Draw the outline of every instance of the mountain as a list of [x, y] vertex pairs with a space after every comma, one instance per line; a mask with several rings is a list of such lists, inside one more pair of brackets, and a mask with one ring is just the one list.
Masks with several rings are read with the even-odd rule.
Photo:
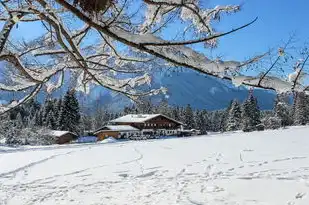
[[[231, 82], [224, 80], [204, 75], [198, 74], [194, 72], [189, 72], [185, 73], [179, 73], [172, 75], [163, 75], [155, 77], [155, 83], [168, 88], [169, 92], [168, 102], [173, 105], [184, 105], [191, 104], [193, 107], [203, 109], [201, 108], [206, 108], [208, 110], [213, 110], [222, 109], [227, 107], [231, 100], [238, 99], [241, 103], [247, 98], [248, 94], [248, 89], [243, 86], [239, 87], [235, 87]], [[259, 89], [254, 89], [254, 94], [258, 99], [259, 105], [261, 109], [272, 109], [274, 104], [275, 92]]]
[[[242, 86], [237, 88], [231, 82], [204, 75], [198, 74], [194, 72], [181, 72], [172, 74], [162, 73], [157, 73], [153, 75], [153, 83], [152, 87], [157, 88], [162, 86], [168, 88], [168, 92], [167, 96], [160, 95], [152, 97], [151, 100], [156, 103], [162, 100], [162, 98], [166, 98], [170, 105], [184, 106], [188, 104], [195, 108], [201, 109], [214, 110], [222, 109], [226, 108], [232, 99], [238, 99], [241, 103], [248, 97], [248, 89]], [[87, 107], [91, 107], [102, 104], [112, 109], [120, 109], [131, 104], [130, 100], [125, 97], [125, 96], [106, 91], [106, 89], [96, 88], [87, 98]], [[275, 94], [274, 92], [260, 89], [255, 89], [253, 94], [257, 97], [260, 108], [266, 110], [273, 108]]]
[[[162, 72], [153, 74], [153, 88], [158, 88], [162, 86], [168, 88], [168, 92], [167, 96], [160, 95], [152, 97], [152, 99], [155, 103], [160, 101], [164, 98], [166, 98], [170, 105], [184, 106], [188, 104], [195, 108], [211, 110], [225, 109], [231, 100], [237, 99], [241, 102], [247, 98], [248, 94], [248, 89], [244, 87], [240, 87], [236, 88], [231, 82], [199, 74], [190, 70], [190, 72], [182, 72], [170, 73]], [[95, 87], [88, 96], [78, 92], [78, 97], [81, 105], [91, 111], [98, 106], [104, 106], [110, 109], [119, 110], [126, 106], [130, 105], [132, 102], [124, 96], [100, 87]], [[254, 89], [254, 95], [258, 98], [258, 102], [261, 109], [272, 109], [275, 97], [275, 93], [273, 92], [260, 89]], [[17, 96], [16, 94], [1, 93], [0, 102], [11, 101], [9, 100]], [[67, 88], [62, 88], [52, 95], [55, 97], [63, 96]], [[46, 95], [42, 92], [38, 98], [39, 101], [43, 101]]]

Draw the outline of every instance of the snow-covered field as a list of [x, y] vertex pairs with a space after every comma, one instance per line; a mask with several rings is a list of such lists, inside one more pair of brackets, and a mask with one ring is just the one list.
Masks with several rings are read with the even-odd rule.
[[140, 204], [167, 205], [171, 204], [244, 205], [309, 205], [309, 127], [297, 127], [283, 130], [247, 133], [224, 134], [220, 135], [149, 141], [137, 141], [118, 143], [75, 146], [71, 145], [17, 149], [8, 149], [0, 146], [0, 205], [6, 205], [36, 205], [40, 204], [57, 205], [85, 205]]

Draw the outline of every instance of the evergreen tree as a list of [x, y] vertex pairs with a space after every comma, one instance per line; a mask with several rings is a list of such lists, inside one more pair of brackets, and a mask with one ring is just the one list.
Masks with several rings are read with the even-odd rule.
[[185, 110], [185, 121], [184, 121], [186, 125], [186, 128], [189, 129], [193, 129], [195, 124], [194, 119], [193, 111], [190, 104], [188, 104]]
[[53, 114], [54, 114], [54, 101], [50, 99], [47, 99], [44, 104], [42, 108], [42, 125], [46, 127], [47, 127], [48, 121], [47, 122], [47, 117], [50, 112]]
[[42, 109], [41, 109], [37, 111], [34, 118], [35, 124], [37, 126], [43, 126], [42, 117]]
[[293, 121], [291, 116], [289, 106], [288, 104], [282, 95], [277, 95], [274, 108], [275, 118], [276, 116], [279, 120], [280, 118], [281, 126], [285, 127], [286, 126], [292, 125]]
[[227, 125], [229, 117], [230, 112], [232, 105], [232, 103], [235, 101], [231, 100], [228, 106], [222, 114], [220, 125], [220, 131], [225, 132], [223, 131], [227, 131]]
[[22, 129], [24, 126], [23, 118], [21, 114], [22, 113], [18, 113], [16, 117], [15, 123], [15, 127], [18, 129]]
[[179, 115], [180, 121], [185, 123], [186, 121], [186, 108], [184, 107], [180, 107], [179, 111]]
[[173, 107], [171, 113], [171, 117], [176, 120], [179, 121], [181, 121], [180, 114], [180, 109], [177, 105], [176, 107]]
[[73, 132], [78, 132], [79, 130], [80, 117], [79, 104], [77, 99], [75, 95], [75, 91], [73, 90], [68, 90], [64, 98], [59, 116], [58, 123], [58, 128], [61, 130], [65, 130]]
[[275, 116], [267, 116], [267, 117], [262, 119], [262, 121], [265, 127], [265, 129], [277, 129], [281, 127], [282, 125], [281, 119], [279, 117]]
[[62, 104], [62, 100], [61, 98], [57, 100], [57, 99], [54, 100], [53, 107], [54, 105], [53, 110], [54, 119], [58, 119], [61, 111]]
[[295, 104], [294, 116], [294, 124], [297, 125], [305, 125], [307, 122], [307, 111], [306, 98], [305, 93], [301, 92], [297, 92], [299, 93], [296, 93]]
[[242, 110], [242, 129], [245, 131], [252, 131], [257, 129], [258, 128], [257, 126], [261, 123], [260, 118], [260, 112], [259, 108], [257, 104], [257, 99], [254, 97], [252, 92], [250, 92], [249, 95], [248, 99], [243, 103]]
[[207, 130], [209, 130], [209, 121], [208, 117], [207, 112], [206, 110], [204, 110], [196, 112], [196, 128], [201, 131], [201, 134], [207, 134]]
[[228, 117], [226, 129], [228, 131], [233, 131], [238, 130], [240, 129], [241, 121], [241, 107], [237, 100], [234, 100], [231, 106]]
[[28, 125], [26, 125], [30, 128], [34, 128], [36, 125], [36, 113], [35, 116], [31, 118], [29, 116], [28, 118], [27, 122], [28, 120]]
[[56, 121], [54, 117], [54, 114], [52, 110], [51, 109], [47, 116], [46, 121], [46, 127], [50, 129], [56, 129]]
[[221, 125], [223, 113], [226, 111], [215, 110], [217, 111], [213, 111], [210, 115], [210, 128], [211, 126], [210, 130], [214, 131], [212, 132], [217, 132], [221, 131]]

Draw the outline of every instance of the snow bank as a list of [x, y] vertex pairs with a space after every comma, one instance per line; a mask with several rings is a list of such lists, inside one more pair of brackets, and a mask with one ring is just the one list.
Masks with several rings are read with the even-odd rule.
[[219, 134], [208, 137], [177, 138], [166, 140], [140, 141], [131, 141], [120, 143], [106, 143], [117, 141], [111, 138], [107, 139], [104, 144], [88, 144], [76, 146], [71, 145], [54, 147], [45, 147], [41, 149], [17, 150], [13, 152], [0, 152], [0, 204], [11, 205], [29, 204], [36, 205], [49, 205], [102, 204], [181, 205], [196, 204], [227, 205], [309, 205], [309, 140], [308, 135], [309, 127], [297, 127], [293, 128], [260, 132]]
[[1, 139], [0, 140], [0, 145], [3, 144], [5, 144], [6, 140], [7, 139], [3, 138]]
[[108, 138], [101, 141], [99, 143], [103, 144], [110, 143], [114, 143], [119, 141], [117, 140], [116, 139], [112, 137], [108, 137]]

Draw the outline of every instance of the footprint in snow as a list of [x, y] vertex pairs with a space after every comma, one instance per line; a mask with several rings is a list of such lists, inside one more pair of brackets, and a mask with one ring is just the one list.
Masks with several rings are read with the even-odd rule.
[[297, 199], [301, 199], [307, 194], [305, 193], [299, 193], [294, 197]]
[[141, 175], [136, 176], [137, 178], [141, 178], [148, 177], [153, 175], [158, 171], [151, 171], [153, 172], [149, 172]]
[[120, 177], [126, 178], [130, 175], [127, 174], [119, 174]]

